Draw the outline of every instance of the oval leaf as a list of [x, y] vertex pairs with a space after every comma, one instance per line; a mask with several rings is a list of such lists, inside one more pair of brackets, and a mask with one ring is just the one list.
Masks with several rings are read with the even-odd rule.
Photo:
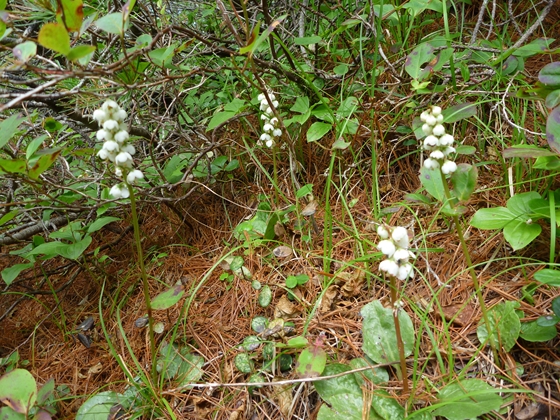
[[37, 395], [37, 386], [34, 378], [26, 369], [16, 369], [0, 377], [0, 400], [10, 407], [13, 410], [18, 413], [27, 414], [29, 410], [35, 403]]
[[331, 130], [332, 124], [320, 122], [314, 122], [309, 128], [307, 132], [307, 142], [314, 142], [320, 139]]
[[64, 25], [57, 23], [47, 23], [42, 26], [38, 36], [38, 42], [44, 47], [60, 53], [66, 56], [70, 51], [70, 37]]
[[560, 107], [557, 107], [552, 110], [547, 119], [546, 132], [547, 140], [550, 147], [553, 151], [560, 155]]
[[183, 285], [177, 285], [161, 293], [155, 297], [152, 301], [152, 309], [157, 310], [163, 310], [167, 309], [176, 304], [180, 300], [184, 293]]

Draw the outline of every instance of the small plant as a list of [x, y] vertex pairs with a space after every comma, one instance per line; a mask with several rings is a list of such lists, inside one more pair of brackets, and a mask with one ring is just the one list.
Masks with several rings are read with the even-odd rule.
[[55, 388], [55, 384], [53, 378], [46, 382], [43, 386], [39, 388], [33, 376], [25, 369], [13, 369], [0, 378], [0, 400], [8, 406], [0, 407], [0, 418], [8, 420], [35, 419], [33, 420], [50, 420], [56, 413], [53, 399]]

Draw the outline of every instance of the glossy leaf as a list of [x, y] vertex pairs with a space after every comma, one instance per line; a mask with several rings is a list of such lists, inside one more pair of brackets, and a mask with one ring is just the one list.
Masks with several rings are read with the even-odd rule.
[[441, 202], [445, 201], [445, 192], [443, 184], [444, 181], [441, 176], [441, 172], [438, 170], [432, 170], [425, 168], [423, 165], [420, 171], [420, 180], [422, 185], [429, 194], [437, 200]]
[[546, 85], [553, 86], [560, 86], [560, 61], [555, 61], [557, 62], [550, 63], [543, 67], [539, 73], [538, 79], [542, 83]]
[[423, 67], [425, 64], [436, 58], [434, 54], [434, 48], [431, 44], [427, 43], [422, 43], [414, 48], [414, 49], [407, 57], [405, 63], [405, 71], [414, 79], [420, 81], [426, 78], [430, 74], [429, 70], [426, 71]]
[[38, 35], [38, 43], [44, 47], [60, 53], [66, 56], [70, 51], [70, 37], [64, 25], [59, 23], [46, 23], [41, 28]]
[[[400, 360], [399, 355], [395, 327], [392, 310], [391, 308], [385, 308], [377, 299], [362, 308], [361, 313], [363, 317], [362, 333], [363, 337], [363, 349], [365, 354], [376, 363], [386, 363]], [[404, 346], [404, 356], [406, 357], [412, 353], [414, 344], [414, 328], [411, 320], [406, 311], [402, 310], [398, 313], [401, 335]]]
[[550, 109], [557, 107], [560, 103], [560, 89], [556, 89], [548, 94], [545, 99], [545, 106]]
[[534, 274], [534, 279], [542, 283], [552, 286], [560, 287], [560, 270], [548, 269], [542, 269]]
[[385, 420], [404, 420], [405, 416], [405, 412], [403, 407], [398, 403], [396, 399], [384, 390], [377, 390], [372, 397], [372, 406], [378, 415]]
[[272, 300], [272, 292], [269, 286], [265, 285], [266, 286], [263, 286], [259, 292], [258, 300], [259, 304], [261, 307], [265, 307], [269, 306]]
[[451, 182], [453, 186], [453, 194], [461, 201], [465, 201], [470, 198], [476, 187], [478, 172], [476, 166], [468, 164], [462, 163], [458, 165], [456, 172], [455, 170], [451, 177]]
[[320, 139], [330, 131], [333, 125], [329, 123], [319, 122], [314, 122], [309, 128], [307, 132], [307, 142], [314, 142]]
[[486, 382], [478, 379], [466, 379], [445, 386], [438, 394], [439, 403], [445, 405], [434, 410], [433, 415], [442, 416], [449, 420], [463, 420], [477, 417], [495, 410], [499, 410], [503, 400], [498, 394], [499, 390], [495, 389]]
[[36, 55], [37, 48], [36, 44], [32, 41], [27, 41], [20, 44], [13, 48], [13, 54], [17, 61], [25, 63], [32, 57]]
[[323, 343], [324, 337], [320, 334], [307, 348], [303, 349], [298, 357], [298, 361], [296, 365], [296, 371], [300, 377], [305, 378], [317, 377], [321, 375], [325, 369], [327, 357], [325, 350], [323, 348]]
[[[355, 380], [360, 386], [364, 386], [364, 382], [367, 380], [375, 384], [381, 384], [385, 383], [389, 381], [389, 376], [385, 368], [378, 367], [370, 368], [372, 369], [354, 373]], [[351, 360], [350, 360], [349, 364], [352, 369], [367, 367], [372, 365], [364, 358], [356, 358]]]
[[57, 22], [66, 26], [67, 30], [73, 32], [78, 32], [81, 27], [83, 19], [83, 5], [82, 0], [57, 0], [58, 7], [56, 12], [57, 18]]
[[516, 312], [520, 305], [519, 302], [507, 301], [498, 304], [488, 311], [489, 330], [482, 318], [477, 329], [477, 335], [480, 342], [489, 343], [488, 338], [495, 343], [499, 343], [501, 347], [508, 353], [515, 344], [520, 332], [521, 324], [519, 317]]
[[540, 326], [537, 320], [529, 322], [523, 322], [521, 325], [520, 337], [525, 340], [531, 342], [543, 342], [548, 341], [556, 337], [558, 333], [557, 329], [555, 325], [551, 326]]
[[25, 121], [25, 118], [20, 118], [19, 114], [14, 114], [0, 123], [0, 148], [4, 147], [7, 143], [14, 135], [18, 129], [19, 125]]
[[7, 405], [14, 411], [18, 413], [25, 414], [29, 413], [30, 408], [34, 405], [37, 397], [37, 386], [34, 378], [26, 369], [16, 369], [0, 377], [0, 400]]
[[550, 113], [547, 119], [546, 130], [546, 134], [548, 143], [551, 149], [556, 153], [560, 155], [560, 106], [553, 109]]
[[87, 231], [88, 233], [92, 233], [97, 231], [99, 230], [108, 224], [109, 224], [115, 221], [121, 220], [120, 218], [112, 216], [108, 216], [106, 217], [102, 217], [97, 219], [92, 223], [88, 226]]
[[177, 285], [161, 293], [152, 299], [152, 309], [157, 310], [164, 310], [169, 308], [176, 304], [182, 297], [184, 293], [184, 289], [182, 285]]
[[12, 266], [6, 268], [2, 270], [1, 275], [5, 283], [9, 286], [17, 277], [21, 272], [29, 268], [33, 267], [34, 263], [30, 262], [28, 263], [16, 264]]

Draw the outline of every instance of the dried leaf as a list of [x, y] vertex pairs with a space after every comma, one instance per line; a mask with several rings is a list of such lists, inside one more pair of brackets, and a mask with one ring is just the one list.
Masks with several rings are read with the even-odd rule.
[[308, 203], [302, 211], [301, 215], [302, 214], [305, 217], [314, 215], [316, 211], [317, 207], [317, 202], [313, 200]]
[[357, 296], [361, 291], [363, 285], [365, 281], [365, 274], [362, 270], [358, 270], [353, 273], [343, 272], [338, 274], [336, 279], [336, 283], [340, 284], [340, 291], [342, 295], [346, 297], [350, 297]]
[[274, 318], [286, 318], [292, 316], [298, 312], [299, 312], [295, 304], [288, 299], [286, 295], [283, 295], [280, 299], [276, 305], [274, 312]]
[[282, 245], [277, 247], [273, 250], [273, 254], [278, 258], [286, 258], [292, 255], [293, 251], [291, 247]]
[[102, 371], [102, 363], [100, 362], [95, 365], [89, 368], [91, 369], [88, 370], [88, 374], [96, 374]]
[[333, 305], [336, 298], [339, 294], [338, 286], [334, 285], [330, 285], [326, 291], [323, 295], [319, 309], [320, 312], [329, 312], [332, 308]]
[[92, 316], [90, 316], [75, 328], [77, 329], [75, 330], [81, 330], [86, 331], [92, 328], [94, 324], [94, 320]]
[[87, 348], [89, 349], [91, 346], [92, 342], [91, 338], [82, 333], [78, 333], [77, 336], [78, 339], [81, 343], [83, 345]]
[[461, 327], [469, 324], [473, 316], [474, 310], [473, 305], [464, 306], [464, 304], [455, 304], [442, 307], [443, 315], [447, 321], [451, 321], [455, 324]]
[[293, 404], [293, 385], [288, 384], [283, 386], [276, 386], [272, 387], [271, 392], [270, 398], [277, 403], [278, 409], [282, 414], [284, 418], [290, 418], [289, 414], [291, 408]]
[[515, 418], [519, 420], [529, 420], [533, 419], [537, 417], [541, 410], [541, 408], [543, 408], [541, 404], [533, 402], [534, 403], [532, 403], [515, 414]]

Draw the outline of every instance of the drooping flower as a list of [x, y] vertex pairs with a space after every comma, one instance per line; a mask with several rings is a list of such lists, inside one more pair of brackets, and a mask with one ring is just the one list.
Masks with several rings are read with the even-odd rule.
[[413, 260], [416, 256], [408, 249], [409, 243], [408, 231], [403, 227], [396, 227], [392, 228], [381, 224], [377, 229], [377, 233], [383, 239], [378, 243], [377, 248], [387, 257], [379, 264], [379, 270], [390, 276], [395, 277], [403, 281], [410, 277], [414, 278], [414, 272], [413, 265], [408, 261], [412, 258]]
[[424, 167], [431, 170], [440, 168], [445, 175], [453, 173], [457, 169], [457, 165], [448, 157], [456, 151], [452, 146], [454, 139], [452, 135], [446, 133], [443, 123], [443, 118], [442, 109], [438, 106], [432, 106], [429, 110], [422, 112], [420, 118], [423, 123], [422, 130], [426, 137], [423, 142], [423, 148], [430, 153], [430, 157], [424, 160]]
[[267, 147], [272, 148], [275, 144], [275, 139], [282, 137], [282, 131], [279, 127], [279, 123], [278, 118], [276, 118], [270, 104], [275, 108], [279, 107], [279, 103], [273, 93], [268, 92], [269, 103], [264, 93], [260, 93], [257, 97], [260, 103], [259, 109], [263, 112], [260, 117], [263, 122], [263, 133], [260, 137], [257, 143], [260, 145], [264, 143]]

